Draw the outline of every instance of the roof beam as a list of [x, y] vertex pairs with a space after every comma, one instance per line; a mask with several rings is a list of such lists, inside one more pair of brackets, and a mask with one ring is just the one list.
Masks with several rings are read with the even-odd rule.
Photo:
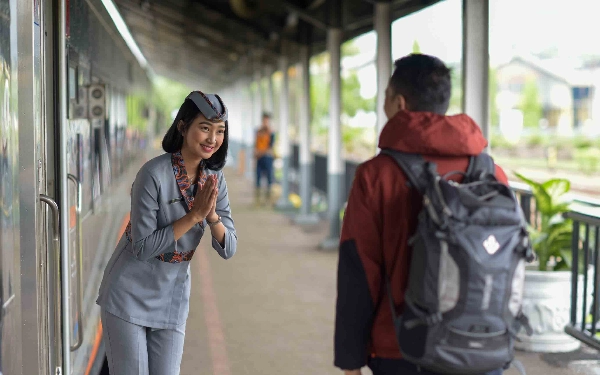
[[[228, 49], [222, 47], [217, 43], [204, 37], [195, 31], [186, 31], [184, 27], [167, 26], [163, 23], [154, 23], [146, 22], [137, 15], [131, 16], [126, 16], [130, 28], [135, 31], [136, 39], [142, 36], [154, 35], [155, 41], [160, 41], [163, 37], [166, 43], [174, 43], [183, 48], [198, 47], [211, 51], [210, 56], [214, 56], [216, 51], [220, 58], [224, 58], [234, 62], [237, 58], [232, 58], [232, 53], [240, 54]], [[203, 42], [198, 42], [197, 39], [203, 40]]]
[[177, 24], [181, 22], [182, 14], [178, 13], [168, 12], [166, 13], [157, 9], [156, 5], [152, 5], [145, 10], [140, 7], [138, 3], [132, 0], [117, 0], [118, 7], [124, 9], [128, 12], [132, 12], [139, 16], [147, 19], [148, 16], [152, 16], [152, 20], [154, 21], [158, 19], [165, 20], [171, 24]]
[[[191, 0], [174, 1], [170, 0], [151, 0], [150, 6], [144, 10], [133, 0], [116, 0], [126, 15], [129, 24], [137, 26], [141, 34], [151, 35], [156, 42], [166, 38], [162, 44], [173, 43], [182, 39], [188, 39], [187, 49], [204, 47], [211, 51], [220, 51], [220, 57], [226, 61], [235, 61], [255, 50], [262, 50], [267, 61], [278, 57], [278, 53], [273, 50], [275, 46], [269, 46], [270, 41], [266, 39], [265, 32], [238, 20], [232, 20], [223, 13]], [[210, 57], [215, 57], [213, 52]], [[208, 46], [203, 45], [208, 42]]]
[[171, 30], [182, 36], [189, 34], [194, 37], [201, 38], [212, 44], [211, 48], [216, 48], [229, 55], [232, 53], [239, 54], [244, 53], [249, 49], [249, 44], [237, 41], [229, 38], [221, 32], [212, 28], [204, 26], [195, 22], [191, 21], [191, 18], [184, 15], [175, 18], [170, 16], [165, 16], [159, 12], [155, 6], [144, 12], [136, 6], [132, 6], [126, 2], [129, 0], [121, 0], [122, 6], [128, 13], [130, 12], [139, 18], [130, 22], [135, 24], [146, 23], [150, 23], [154, 29], [154, 25], [162, 24], [166, 26]]
[[250, 36], [250, 42], [264, 42], [268, 41], [271, 30], [267, 31], [255, 26], [236, 17], [238, 19], [233, 19], [229, 18], [224, 14], [205, 4], [196, 2], [195, 6], [199, 14], [205, 14], [216, 19], [220, 19], [225, 22], [221, 26], [231, 27], [232, 26], [243, 31]]
[[[244, 56], [240, 57], [241, 64], [237, 64], [226, 59], [219, 59], [215, 60], [214, 55], [212, 57], [202, 56], [193, 51], [190, 52], [182, 47], [172, 44], [157, 44], [155, 40], [148, 36], [138, 35], [137, 41], [140, 47], [150, 62], [151, 66], [155, 68], [157, 73], [164, 75], [164, 70], [159, 69], [158, 66], [167, 66], [170, 72], [188, 76], [189, 75], [188, 79], [202, 79], [215, 80], [216, 77], [227, 77], [227, 79], [219, 79], [219, 82], [229, 82], [237, 77], [248, 74], [245, 68], [246, 64], [243, 63]], [[197, 67], [190, 66], [190, 62], [194, 63], [198, 61]], [[226, 60], [229, 63], [221, 63]]]
[[[399, 5], [397, 1], [392, 4], [392, 21], [425, 8], [441, 0], [412, 0], [408, 1], [404, 0]], [[370, 13], [349, 23], [344, 26], [344, 30], [349, 31], [353, 31], [368, 28], [374, 28], [374, 13]]]
[[194, 18], [195, 22], [201, 21], [211, 26], [215, 26], [215, 21], [221, 22], [219, 26], [226, 29], [237, 28], [237, 37], [249, 36], [251, 38], [246, 38], [248, 42], [264, 41], [268, 40], [269, 34], [268, 32], [241, 20], [238, 18], [232, 19], [219, 11], [205, 4], [193, 0], [193, 11], [188, 13], [183, 13], [186, 11], [185, 6], [175, 4], [171, 1], [167, 0], [152, 0], [152, 8], [161, 8], [161, 11], [172, 12], [176, 9], [181, 14], [185, 16]]
[[[180, 60], [185, 61], [193, 61], [194, 63], [198, 62], [198, 66], [204, 66], [204, 69], [208, 68], [213, 71], [210, 73], [217, 73], [220, 68], [228, 64], [225, 64], [210, 57], [204, 56], [193, 50], [189, 51], [175, 45], [170, 45], [160, 46], [159, 50], [154, 48], [156, 44], [155, 41], [147, 37], [143, 36], [139, 39], [140, 45], [144, 45], [144, 49], [149, 46], [150, 53], [155, 56], [163, 56], [167, 54], [180, 57]], [[175, 58], [170, 60], [174, 62]], [[229, 65], [234, 65], [231, 62]]]
[[200, 75], [196, 72], [192, 71], [189, 67], [183, 67], [179, 69], [173, 69], [172, 61], [163, 58], [157, 60], [155, 67], [156, 71], [161, 75], [171, 78], [184, 83], [197, 82], [204, 86], [215, 84], [218, 85], [225, 85], [228, 81], [219, 79], [214, 79], [213, 76], [208, 76]]
[[134, 26], [143, 26], [146, 30], [147, 26], [151, 27], [150, 34], [157, 38], [155, 31], [157, 26], [161, 25], [173, 32], [178, 32], [182, 29], [180, 28], [181, 20], [168, 16], [156, 14], [155, 10], [151, 8], [144, 11], [136, 4], [129, 0], [119, 0], [120, 9], [126, 22], [129, 27]]
[[[244, 53], [254, 44], [262, 38], [253, 31], [249, 31], [245, 29], [239, 30], [232, 30], [229, 27], [229, 32], [224, 32], [224, 26], [229, 26], [237, 22], [228, 19], [222, 14], [198, 5], [198, 3], [191, 1], [186, 8], [178, 8], [178, 14], [180, 17], [170, 19], [181, 25], [189, 25], [189, 31], [194, 32], [197, 36], [201, 36], [214, 42], [215, 45], [225, 46], [238, 54]], [[162, 17], [163, 11], [173, 12], [173, 6], [164, 0], [153, 0], [152, 9], [159, 13], [157, 17]], [[209, 21], [209, 19], [221, 19], [221, 26]], [[238, 28], [244, 26], [234, 26]], [[250, 38], [245, 36], [250, 35]]]
[[288, 1], [281, 1], [281, 5], [289, 12], [298, 14], [299, 17], [305, 21], [318, 28], [325, 30], [327, 29], [327, 24], [323, 21], [316, 17], [312, 15], [307, 11], [293, 4]]

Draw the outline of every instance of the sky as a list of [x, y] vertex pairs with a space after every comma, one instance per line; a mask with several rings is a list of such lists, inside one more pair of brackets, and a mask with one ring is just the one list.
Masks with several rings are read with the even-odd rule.
[[[583, 55], [600, 55], [600, 44], [596, 41], [600, 33], [600, 23], [597, 18], [600, 13], [600, 0], [490, 0], [490, 61], [493, 66], [509, 59], [516, 50], [522, 53], [533, 53], [555, 47], [562, 58], [574, 58]], [[415, 39], [419, 43], [421, 52], [434, 55], [449, 63], [455, 63], [460, 61], [462, 50], [462, 0], [445, 0], [421, 11], [395, 21], [392, 25], [392, 57], [396, 59], [411, 52]], [[361, 51], [360, 55], [344, 63], [345, 66], [360, 66], [374, 58], [376, 45], [376, 36], [373, 31], [355, 39], [355, 43]], [[371, 63], [358, 71], [361, 84], [361, 94], [366, 97], [374, 97], [376, 90], [375, 67]]]

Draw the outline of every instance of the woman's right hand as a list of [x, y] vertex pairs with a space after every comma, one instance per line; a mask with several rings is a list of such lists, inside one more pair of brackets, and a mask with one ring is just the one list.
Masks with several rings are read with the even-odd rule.
[[194, 214], [194, 220], [198, 222], [203, 221], [210, 212], [215, 201], [217, 196], [218, 192], [215, 187], [217, 183], [216, 179], [216, 175], [209, 175], [204, 184], [199, 184], [197, 192], [195, 196], [193, 206], [189, 213]]

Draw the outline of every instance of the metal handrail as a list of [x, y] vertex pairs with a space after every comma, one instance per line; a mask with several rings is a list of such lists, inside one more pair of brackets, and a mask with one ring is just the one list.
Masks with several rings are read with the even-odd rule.
[[[600, 351], [599, 325], [600, 321], [599, 301], [600, 295], [600, 264], [599, 260], [600, 244], [600, 216], [573, 210], [564, 215], [573, 220], [573, 232], [571, 250], [572, 261], [571, 276], [571, 307], [570, 322], [564, 329], [566, 333]], [[593, 269], [593, 282], [591, 286], [592, 302], [588, 310], [588, 279], [590, 275], [588, 269], [591, 265]], [[583, 275], [582, 302], [579, 297], [579, 276]], [[577, 314], [579, 306], [582, 306], [581, 315], [579, 323]], [[592, 316], [588, 324], [588, 315]], [[583, 263], [579, 260], [582, 255]]]

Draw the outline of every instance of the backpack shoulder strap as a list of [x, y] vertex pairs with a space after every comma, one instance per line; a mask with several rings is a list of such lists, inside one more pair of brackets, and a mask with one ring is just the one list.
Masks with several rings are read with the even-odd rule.
[[402, 152], [390, 149], [382, 149], [381, 153], [392, 157], [403, 171], [412, 186], [422, 193], [426, 190], [427, 184], [427, 180], [426, 176], [427, 170], [427, 162], [421, 155]]
[[495, 175], [495, 164], [493, 158], [488, 154], [483, 152], [479, 154], [470, 157], [470, 161], [466, 173], [467, 179], [470, 181], [480, 180], [482, 175], [488, 174]]

